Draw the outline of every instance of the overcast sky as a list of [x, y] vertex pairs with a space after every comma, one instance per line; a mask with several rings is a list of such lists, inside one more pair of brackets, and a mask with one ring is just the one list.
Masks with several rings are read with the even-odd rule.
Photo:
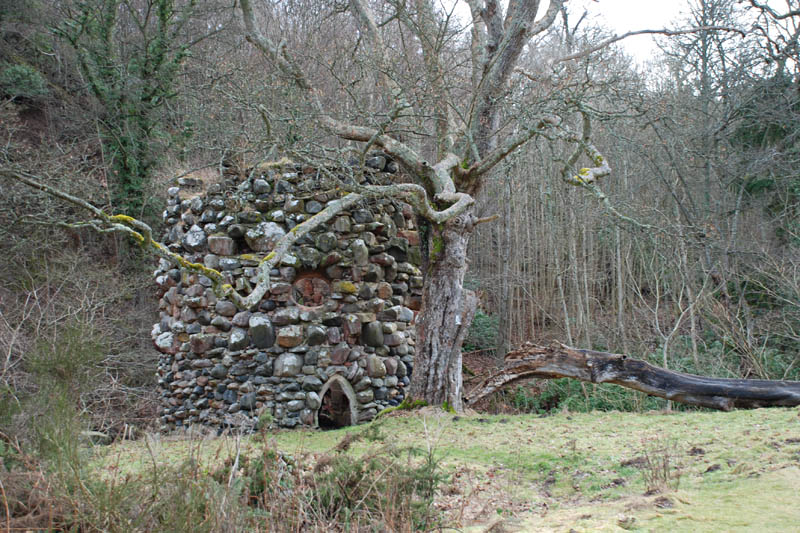
[[[589, 13], [590, 21], [607, 28], [619, 35], [633, 30], [650, 29], [662, 29], [669, 26], [684, 11], [688, 11], [688, 0], [568, 0], [567, 4], [571, 15], [570, 21], [572, 25], [586, 9]], [[635, 36], [622, 41], [621, 45], [642, 64], [656, 53], [657, 49], [652, 36]], [[456, 11], [463, 20], [469, 20], [469, 11], [466, 2], [458, 2]], [[547, 8], [549, 2], [541, 2], [539, 16], [543, 15]], [[445, 5], [453, 6], [454, 0], [439, 0]]]
[[[588, 10], [591, 20], [602, 26], [606, 27], [618, 34], [623, 34], [629, 31], [645, 29], [660, 29], [671, 26], [674, 21], [679, 18], [682, 12], [688, 12], [688, 0], [569, 0], [568, 4], [570, 11], [573, 15], [570, 19], [575, 20], [584, 10]], [[621, 42], [624, 48], [640, 62], [646, 61], [656, 53], [657, 49], [652, 36], [645, 35], [631, 37]]]

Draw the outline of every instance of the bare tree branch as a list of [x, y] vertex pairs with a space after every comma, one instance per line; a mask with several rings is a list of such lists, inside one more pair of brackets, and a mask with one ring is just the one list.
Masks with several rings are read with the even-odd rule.
[[481, 16], [482, 7], [478, 0], [465, 0], [470, 9], [472, 22], [470, 30], [471, 36], [470, 51], [471, 55], [472, 69], [471, 77], [473, 86], [477, 88], [481, 75], [481, 68], [485, 61], [486, 46], [487, 44], [486, 29], [486, 25]]
[[382, 36], [373, 16], [372, 11], [365, 0], [350, 0], [351, 9], [358, 20], [372, 46], [372, 51], [378, 60], [377, 66], [383, 80], [387, 85], [393, 102], [396, 108], [401, 109], [405, 109], [411, 107], [405, 99], [403, 90], [392, 77], [387, 75], [388, 67], [387, 69], [386, 48]]
[[524, 127], [516, 134], [507, 139], [498, 147], [470, 167], [463, 175], [462, 181], [474, 180], [487, 173], [495, 166], [507, 157], [511, 153], [534, 137], [552, 127], [560, 125], [561, 119], [555, 116], [544, 116], [532, 126]]
[[444, 70], [441, 59], [442, 35], [447, 27], [447, 19], [444, 23], [444, 28], [438, 23], [431, 0], [416, 0], [416, 16], [414, 20], [408, 15], [404, 2], [398, 2], [398, 10], [407, 26], [413, 29], [421, 45], [425, 67], [426, 79], [433, 94], [432, 103], [433, 111], [436, 128], [436, 157], [443, 157], [448, 152], [452, 150], [455, 142], [455, 133], [451, 118], [451, 111], [449, 91], [444, 78]]
[[414, 207], [421, 216], [434, 223], [442, 223], [463, 213], [475, 202], [474, 198], [468, 194], [455, 192], [444, 192], [437, 194], [435, 198], [440, 201], [453, 204], [446, 209], [438, 211], [431, 205], [424, 187], [417, 184], [395, 184], [391, 185], [370, 185], [366, 186], [354, 185], [343, 185], [342, 189], [359, 193], [366, 197], [403, 197]]
[[[565, 183], [582, 188], [590, 192], [602, 205], [604, 209], [618, 219], [641, 229], [652, 230], [657, 228], [640, 222], [620, 212], [613, 204], [597, 183], [598, 179], [609, 175], [612, 171], [606, 159], [591, 141], [591, 118], [587, 111], [581, 109], [582, 119], [582, 133], [580, 137], [563, 126], [560, 128], [565, 131], [560, 135], [564, 140], [576, 144], [576, 148], [566, 162], [561, 172], [562, 179]], [[572, 173], [572, 169], [579, 159], [584, 154], [590, 159], [595, 166], [581, 168], [576, 175]]]
[[[240, 0], [246, 32], [246, 39], [254, 45], [275, 63], [277, 64], [281, 71], [288, 75], [297, 86], [313, 96], [314, 90], [312, 86], [302, 71], [296, 64], [289, 54], [283, 41], [276, 43], [261, 33], [255, 22], [254, 14], [249, 0]], [[321, 108], [318, 98], [312, 98], [317, 108]]]
[[[565, 182], [572, 185], [580, 186], [594, 184], [599, 178], [607, 176], [611, 173], [611, 169], [606, 160], [595, 146], [591, 142], [591, 122], [589, 114], [585, 111], [581, 111], [583, 122], [582, 136], [578, 137], [570, 132], [565, 135], [566, 140], [577, 144], [576, 150], [569, 159], [562, 171], [562, 177]], [[570, 171], [572, 166], [576, 163], [581, 153], [585, 153], [595, 166], [581, 168], [576, 175], [571, 175]]]
[[585, 57], [595, 52], [605, 48], [614, 43], [636, 35], [657, 34], [668, 36], [674, 36], [695, 33], [703, 31], [728, 31], [738, 33], [742, 37], [746, 36], [745, 32], [737, 28], [726, 26], [703, 26], [682, 30], [658, 29], [648, 29], [631, 31], [621, 35], [615, 35], [597, 44], [590, 47], [568, 55], [547, 62], [552, 65]]
[[127, 215], [109, 215], [89, 202], [43, 183], [36, 177], [24, 172], [3, 167], [0, 171], [0, 176], [11, 179], [77, 206], [90, 212], [95, 216], [96, 220], [74, 224], [69, 227], [89, 227], [103, 233], [115, 232], [124, 234], [130, 237], [147, 251], [174, 264], [178, 264], [190, 271], [207, 276], [212, 281], [215, 291], [221, 295], [226, 294], [225, 281], [222, 275], [219, 271], [209, 268], [199, 263], [192, 263], [181, 256], [171, 251], [164, 245], [152, 239], [152, 230], [147, 224]]
[[763, 12], [767, 13], [772, 17], [777, 20], [782, 20], [796, 16], [800, 16], [800, 9], [791, 10], [785, 13], [781, 14], [776, 11], [768, 5], [766, 3], [762, 3], [755, 0], [748, 0], [751, 6], [760, 10]]
[[280, 263], [281, 259], [293, 244], [312, 230], [330, 221], [338, 214], [350, 208], [359, 201], [363, 199], [362, 195], [355, 193], [350, 193], [343, 197], [328, 203], [324, 209], [303, 222], [294, 227], [278, 241], [272, 251], [259, 262], [256, 285], [247, 297], [243, 297], [228, 284], [226, 294], [240, 309], [248, 309], [258, 304], [263, 298], [270, 287], [270, 279], [269, 272]]
[[336, 215], [348, 209], [364, 198], [361, 194], [351, 193], [328, 203], [324, 209], [293, 228], [278, 241], [272, 251], [259, 261], [256, 277], [256, 284], [248, 295], [243, 295], [235, 290], [226, 280], [222, 273], [199, 263], [189, 261], [179, 254], [173, 252], [165, 245], [154, 240], [150, 226], [141, 221], [126, 215], [110, 215], [86, 201], [43, 183], [35, 177], [23, 172], [2, 168], [0, 172], [0, 176], [14, 180], [91, 212], [97, 220], [72, 224], [62, 222], [58, 223], [72, 228], [87, 227], [102, 233], [117, 232], [129, 236], [141, 246], [144, 250], [192, 272], [206, 276], [211, 280], [214, 291], [220, 297], [227, 298], [241, 309], [249, 309], [258, 304], [270, 288], [270, 271], [279, 264], [284, 255], [294, 243], [315, 228], [328, 222]]
[[[330, 133], [343, 139], [371, 143], [381, 147], [416, 177], [428, 182], [436, 193], [456, 190], [449, 175], [440, 171], [445, 167], [453, 168], [450, 162], [452, 158], [448, 153], [439, 165], [433, 166], [406, 144], [397, 140], [375, 128], [353, 125], [335, 119], [323, 109], [315, 89], [301, 70], [290, 56], [284, 43], [275, 43], [258, 29], [250, 0], [241, 0], [241, 8], [248, 39], [303, 91], [319, 114], [321, 125]], [[368, 7], [362, 0], [352, 0], [351, 7], [376, 45], [382, 43], [379, 31], [375, 24]], [[393, 89], [400, 110], [404, 108], [398, 86]], [[382, 50], [379, 57], [386, 52]]]
[[[516, 65], [525, 45], [531, 37], [540, 33], [551, 26], [563, 4], [563, 0], [551, 0], [544, 16], [539, 21], [535, 20], [539, 4], [538, 0], [521, 0], [517, 2], [512, 2], [508, 7], [505, 27], [498, 25], [499, 9], [498, 2], [488, 0], [481, 14], [489, 29], [483, 75], [477, 87], [475, 87], [474, 104], [469, 121], [470, 137], [476, 145], [478, 156], [484, 157], [495, 148], [502, 95], [505, 90], [506, 84]], [[503, 32], [501, 41], [495, 46], [494, 42], [501, 28]]]

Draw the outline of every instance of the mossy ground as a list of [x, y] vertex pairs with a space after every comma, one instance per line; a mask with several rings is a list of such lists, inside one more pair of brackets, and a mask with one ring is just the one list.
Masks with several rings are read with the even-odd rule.
[[[415, 411], [390, 413], [379, 421], [381, 432], [394, 443], [435, 447], [452, 479], [436, 501], [454, 527], [482, 532], [491, 523], [502, 521], [506, 531], [762, 531], [795, 531], [800, 521], [800, 412], [796, 409], [765, 409], [733, 412], [563, 413], [551, 416], [456, 416], [431, 407]], [[260, 438], [184, 438], [163, 436], [118, 444], [104, 449], [96, 465], [109, 473], [134, 473], [139, 470], [200, 456], [211, 464], [236, 452], [237, 444], [245, 453], [262, 445]], [[362, 426], [333, 431], [279, 431], [265, 435], [272, 446], [289, 454], [313, 454], [329, 452], [347, 433], [365, 430]], [[659, 460], [669, 458], [669, 486], [647, 495], [645, 456]], [[368, 443], [354, 443], [351, 453], [359, 453]]]

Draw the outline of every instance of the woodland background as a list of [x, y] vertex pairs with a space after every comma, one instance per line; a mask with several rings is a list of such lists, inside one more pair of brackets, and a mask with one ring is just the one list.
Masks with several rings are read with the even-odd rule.
[[[564, 66], [556, 77], [536, 77], [548, 60], [600, 43], [611, 35], [576, 12], [565, 11], [525, 58], [508, 91], [507, 122], [576, 100], [594, 116], [593, 140], [614, 170], [601, 184], [613, 211], [586, 191], [565, 185], [558, 176], [572, 149], [561, 141], [539, 138], [505, 159], [479, 196], [479, 216], [500, 215], [497, 221], [481, 225], [472, 238], [467, 286], [480, 292], [481, 305], [465, 348], [498, 358], [525, 341], [559, 340], [574, 346], [632, 354], [666, 367], [704, 375], [800, 380], [800, 186], [798, 141], [800, 109], [797, 62], [800, 15], [794, 0], [778, 13], [733, 0], [690, 0], [688, 13], [672, 27], [718, 26], [731, 29], [660, 36], [661, 52], [644, 66], [634, 63], [617, 42]], [[230, 1], [120, 0], [7, 1], [0, 3], [0, 168], [23, 170], [98, 205], [137, 216], [158, 228], [166, 189], [178, 177], [193, 176], [210, 181], [280, 157], [317, 165], [349, 161], [358, 148], [326, 135], [289, 82], [245, 41], [240, 15]], [[151, 260], [122, 238], [59, 225], [81, 219], [70, 207], [4, 179], [0, 215], [0, 431], [46, 445], [67, 421], [112, 435], [149, 424], [155, 412], [155, 353], [148, 334], [156, 313]], [[264, 28], [281, 27], [287, 47], [295, 52], [326, 103], [336, 102], [342, 117], [364, 120], [381, 102], [370, 60], [358, 46], [358, 31], [336, 2], [271, 1]], [[504, 402], [515, 409], [644, 409], [662, 404], [632, 392], [555, 381], [511, 393]], [[441, 97], [414, 75], [421, 66], [413, 39], [392, 27], [390, 2], [374, 2], [391, 49], [392, 75], [407, 82], [421, 100]], [[430, 35], [448, 58], [448, 92], [457, 99], [469, 49], [467, 23], [440, 6], [449, 25]], [[429, 117], [420, 117], [400, 138], [412, 144], [426, 142]]]

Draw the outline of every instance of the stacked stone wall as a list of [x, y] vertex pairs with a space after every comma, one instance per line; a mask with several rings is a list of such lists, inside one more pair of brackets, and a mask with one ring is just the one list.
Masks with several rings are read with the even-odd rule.
[[[298, 240], [271, 273], [271, 288], [263, 300], [252, 309], [242, 310], [229, 301], [215, 297], [209, 278], [161, 263], [155, 275], [160, 291], [160, 319], [151, 332], [157, 349], [162, 353], [157, 373], [163, 401], [162, 425], [166, 429], [195, 424], [252, 428], [260, 416], [284, 427], [311, 426], [327, 414], [323, 396], [335, 382], [351, 405], [351, 424], [370, 420], [383, 408], [401, 403], [413, 364], [415, 311], [419, 309], [422, 281], [419, 265], [419, 241], [411, 206], [384, 198], [357, 206]], [[179, 180], [179, 186], [170, 188], [168, 206], [163, 216], [167, 227], [166, 244], [189, 259], [223, 272], [233, 286], [246, 294], [255, 282], [256, 267], [280, 237], [340, 196], [325, 173], [310, 168], [291, 167], [252, 172], [248, 179], [206, 186], [194, 180]], [[360, 179], [379, 182], [382, 175], [376, 171]]]

